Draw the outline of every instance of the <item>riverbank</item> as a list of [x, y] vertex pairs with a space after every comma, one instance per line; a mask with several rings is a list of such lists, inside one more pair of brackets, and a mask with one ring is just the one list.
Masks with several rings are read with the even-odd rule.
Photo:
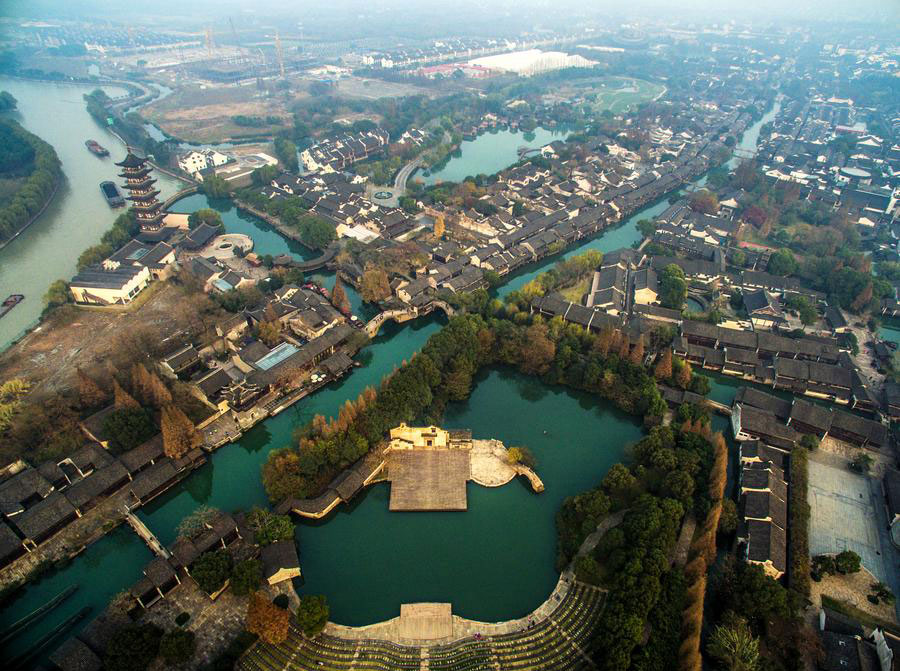
[[14, 241], [33, 224], [40, 218], [50, 205], [58, 192], [59, 188], [65, 177], [61, 172], [60, 176], [55, 180], [53, 189], [46, 200], [44, 204], [38, 212], [33, 215], [29, 221], [8, 239], [0, 243], [0, 250], [2, 250]]
[[[17, 189], [11, 193], [3, 195], [5, 204], [0, 210], [0, 219], [3, 223], [4, 230], [0, 233], [7, 236], [0, 245], [0, 251], [17, 238], [43, 214], [57, 193], [61, 181], [64, 177], [59, 158], [53, 146], [12, 119], [0, 118], [0, 130], [3, 134], [4, 141], [9, 145], [8, 151], [17, 153], [24, 163], [28, 157], [21, 153], [21, 149], [13, 146], [17, 144], [29, 147], [31, 151], [31, 172], [21, 177], [12, 172], [11, 179], [22, 179]], [[30, 193], [37, 192], [39, 197], [43, 196], [43, 202], [38, 206], [33, 196], [25, 195], [26, 190]], [[27, 221], [17, 223], [15, 219], [21, 219], [22, 214], [28, 217]], [[6, 228], [11, 226], [16, 229], [10, 233]]]

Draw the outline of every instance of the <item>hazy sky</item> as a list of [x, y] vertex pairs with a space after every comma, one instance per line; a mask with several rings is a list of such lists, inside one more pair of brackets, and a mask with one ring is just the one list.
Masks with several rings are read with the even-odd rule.
[[403, 25], [419, 15], [430, 32], [443, 25], [483, 26], [487, 32], [507, 23], [538, 24], [542, 22], [558, 23], [592, 16], [626, 20], [641, 14], [650, 18], [688, 21], [721, 22], [747, 20], [768, 23], [789, 20], [852, 22], [856, 21], [875, 22], [885, 29], [893, 25], [900, 35], [900, 0], [520, 0], [331, 0], [327, 2], [288, 0], [150, 0], [135, 4], [114, 0], [0, 0], [0, 15], [49, 19], [56, 17], [124, 20], [130, 16], [143, 23], [147, 18], [159, 17], [160, 21], [181, 17], [186, 21], [214, 22], [227, 20], [228, 16], [253, 15], [257, 17], [301, 21], [313, 28], [316, 24], [350, 23], [368, 17], [376, 17], [388, 27], [392, 19]]

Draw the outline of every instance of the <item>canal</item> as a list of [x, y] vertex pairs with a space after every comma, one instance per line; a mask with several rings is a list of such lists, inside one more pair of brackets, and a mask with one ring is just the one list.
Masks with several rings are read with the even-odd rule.
[[[445, 413], [445, 426], [471, 428], [476, 437], [494, 437], [510, 445], [527, 445], [535, 454], [546, 491], [537, 496], [517, 481], [495, 490], [469, 484], [467, 513], [388, 513], [388, 486], [379, 484], [323, 522], [298, 524], [296, 534], [304, 578], [299, 591], [327, 595], [333, 620], [345, 624], [365, 624], [396, 615], [401, 602], [450, 601], [456, 613], [476, 619], [499, 620], [519, 616], [543, 602], [557, 577], [553, 569], [555, 546], [554, 515], [563, 499], [597, 484], [611, 465], [624, 458], [624, 449], [643, 435], [635, 420], [586, 395], [548, 386], [508, 370], [494, 369], [482, 372], [468, 402], [451, 404]], [[367, 385], [377, 386], [382, 378], [423, 346], [428, 337], [441, 328], [442, 318], [433, 316], [400, 326], [389, 321], [368, 348], [362, 368], [247, 432], [240, 440], [215, 452], [205, 466], [138, 513], [165, 544], [174, 540], [179, 521], [202, 504], [230, 511], [267, 503], [258, 473], [270, 450], [290, 444], [293, 429], [319, 414], [334, 416], [345, 399], [357, 396]], [[121, 528], [90, 547], [63, 570], [44, 577], [23, 590], [0, 611], [0, 631], [58, 594], [61, 585], [78, 584], [83, 587], [59, 608], [5, 646], [0, 658], [17, 655], [82, 606], [91, 606], [93, 618], [114, 594], [132, 585], [150, 555], [136, 535]], [[631, 245], [640, 239], [635, 222], [658, 215], [669, 205], [664, 199], [636, 213], [624, 223], [575, 248], [512, 275], [497, 291], [501, 297], [519, 288], [559, 260], [593, 248], [605, 252]], [[172, 210], [185, 212], [209, 205], [220, 211], [228, 231], [246, 233], [255, 239], [257, 252], [307, 257], [307, 252], [258, 220], [238, 212], [228, 203], [196, 195], [178, 202]], [[741, 382], [713, 374], [711, 398], [729, 404]], [[329, 288], [335, 279], [333, 273], [323, 272], [311, 276]], [[727, 419], [714, 416], [714, 428], [727, 432]], [[358, 315], [359, 296], [347, 286], [348, 295]], [[67, 633], [77, 633], [87, 619]]]
[[[429, 185], [444, 181], [459, 182], [470, 176], [481, 174], [491, 175], [519, 161], [518, 151], [521, 146], [536, 149], [555, 140], [563, 140], [571, 133], [567, 130], [552, 130], [539, 127], [533, 131], [499, 130], [485, 132], [473, 140], [463, 140], [459, 149], [444, 165], [422, 177], [425, 184]], [[412, 179], [420, 177], [417, 173]]]
[[[100, 127], [86, 111], [83, 95], [98, 87], [91, 85], [55, 83], [23, 80], [2, 77], [0, 81], [0, 90], [9, 91], [18, 101], [18, 110], [10, 116], [54, 147], [62, 163], [64, 179], [52, 202], [39, 219], [0, 252], [0, 300], [13, 293], [25, 294], [26, 299], [0, 320], [0, 351], [37, 322], [43, 307], [42, 298], [50, 284], [57, 279], [69, 279], [75, 274], [77, 257], [83, 249], [97, 243], [122, 210], [111, 210], [99, 190], [100, 182], [106, 180], [120, 181], [115, 163], [125, 157], [125, 148], [110, 132]], [[156, 174], [163, 199], [177, 192], [179, 181], [164, 174]], [[98, 158], [89, 153], [84, 144], [87, 139], [95, 139], [110, 151], [110, 157]], [[103, 87], [111, 97], [126, 94], [125, 88]]]

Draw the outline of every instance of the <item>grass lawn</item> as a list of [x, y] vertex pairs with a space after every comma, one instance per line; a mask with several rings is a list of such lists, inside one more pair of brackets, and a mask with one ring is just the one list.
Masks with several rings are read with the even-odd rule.
[[580, 280], [573, 286], [563, 289], [559, 292], [566, 300], [580, 304], [584, 295], [590, 290], [592, 278], [592, 274], [589, 274]]

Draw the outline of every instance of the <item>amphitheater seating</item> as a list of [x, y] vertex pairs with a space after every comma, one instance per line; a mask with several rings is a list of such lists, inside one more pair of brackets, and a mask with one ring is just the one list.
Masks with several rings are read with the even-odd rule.
[[[430, 647], [427, 651], [429, 669], [435, 671], [474, 671], [498, 669], [504, 671], [543, 671], [549, 669], [567, 671], [586, 669], [590, 666], [579, 650], [591, 650], [592, 630], [603, 604], [603, 595], [598, 589], [575, 582], [549, 617], [521, 631], [478, 639], [469, 638], [450, 644]], [[348, 640], [322, 634], [309, 641], [292, 623], [288, 638], [278, 646], [257, 643], [240, 659], [239, 668], [243, 671], [367, 671], [414, 670], [420, 668], [423, 652], [419, 647], [403, 646], [380, 640]]]

